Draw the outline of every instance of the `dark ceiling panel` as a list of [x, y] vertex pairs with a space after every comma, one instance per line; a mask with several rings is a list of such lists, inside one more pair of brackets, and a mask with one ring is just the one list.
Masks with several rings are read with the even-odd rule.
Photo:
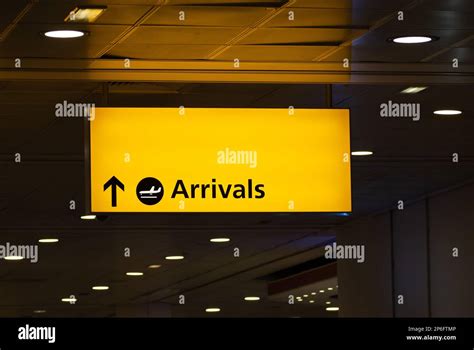
[[254, 32], [240, 42], [242, 44], [305, 44], [326, 44], [341, 43], [351, 36], [358, 36], [364, 33], [364, 30], [350, 29], [320, 28], [259, 28]]
[[25, 7], [29, 1], [25, 0], [19, 0], [17, 1], [11, 1], [5, 2], [1, 5], [0, 18], [0, 36], [6, 28], [20, 13]]
[[[367, 27], [379, 18], [383, 17], [384, 13], [380, 11], [362, 11], [353, 12], [349, 9], [326, 9], [304, 8], [289, 8], [288, 11], [284, 11], [280, 13], [265, 25], [265, 27], [347, 27], [358, 26]], [[293, 20], [289, 20], [289, 11], [293, 11], [294, 15]]]
[[[246, 27], [256, 22], [261, 18], [270, 13], [270, 9], [259, 7], [260, 8], [244, 7], [224, 7], [188, 6], [165, 6], [161, 8], [144, 23], [147, 25], [159, 25], [182, 26], [193, 26]], [[184, 20], [180, 20], [180, 11], [184, 11]]]
[[241, 63], [248, 61], [259, 61], [270, 62], [274, 61], [283, 62], [309, 62], [314, 58], [322, 54], [332, 48], [331, 46], [294, 46], [280, 45], [276, 46], [264, 45], [240, 45], [238, 46], [234, 46], [220, 54], [216, 59], [219, 60], [227, 60], [232, 61], [237, 57]]
[[178, 45], [152, 44], [143, 44], [125, 43], [115, 46], [108, 54], [108, 56], [117, 57], [141, 59], [192, 60], [190, 59], [205, 59], [209, 53], [218, 48], [220, 46], [214, 45], [202, 45], [182, 44]]
[[352, 9], [350, 8], [359, 9], [375, 9], [392, 10], [394, 11], [399, 9], [403, 6], [413, 2], [413, 0], [392, 0], [388, 1], [374, 0], [296, 0], [295, 4], [291, 5], [294, 7], [302, 7], [325, 8], [331, 8], [338, 9], [343, 8]]
[[206, 45], [219, 44], [224, 44], [240, 32], [240, 28], [224, 27], [190, 27], [168, 26], [158, 27], [160, 26], [142, 26], [136, 30], [133, 34], [128, 37], [124, 43], [129, 44], [166, 44], [170, 45], [185, 44], [202, 44]]

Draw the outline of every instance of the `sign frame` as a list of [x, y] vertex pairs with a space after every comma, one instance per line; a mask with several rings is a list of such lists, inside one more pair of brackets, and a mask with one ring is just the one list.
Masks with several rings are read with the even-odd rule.
[[[297, 216], [307, 216], [309, 215], [318, 217], [339, 216], [350, 216], [353, 212], [353, 207], [352, 160], [351, 151], [352, 153], [352, 127], [351, 108], [309, 107], [299, 109], [312, 110], [310, 109], [319, 110], [325, 109], [332, 110], [343, 110], [348, 111], [348, 117], [349, 121], [348, 125], [349, 139], [349, 157], [350, 167], [349, 171], [350, 191], [350, 203], [351, 211], [330, 211], [326, 212], [308, 211], [251, 211], [247, 212], [237, 211], [227, 211], [223, 212], [219, 211], [185, 211], [163, 212], [142, 211], [138, 212], [117, 211], [103, 212], [92, 211], [91, 175], [91, 125], [94, 121], [84, 117], [84, 172], [85, 202], [84, 207], [85, 213], [82, 215], [93, 215], [105, 217], [119, 215], [131, 215], [135, 216], [142, 215], [194, 215], [245, 215], [262, 216], [262, 214], [272, 216], [278, 215]], [[255, 107], [203, 106], [187, 106], [187, 108], [198, 108], [221, 109], [225, 108], [246, 109], [278, 109], [287, 110], [287, 107]], [[179, 106], [113, 106], [107, 105], [105, 106], [98, 106], [98, 108], [141, 108], [145, 109], [150, 108], [179, 108]]]

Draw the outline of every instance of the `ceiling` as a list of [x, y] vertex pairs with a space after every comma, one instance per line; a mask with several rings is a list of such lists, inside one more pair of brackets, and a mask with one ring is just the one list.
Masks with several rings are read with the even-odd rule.
[[[166, 306], [163, 315], [202, 317], [206, 307], [221, 307], [220, 316], [329, 316], [322, 303], [288, 305], [283, 299], [267, 295], [270, 282], [296, 273], [288, 270], [322, 256], [321, 246], [333, 240], [336, 227], [354, 219], [392, 208], [400, 199], [409, 201], [474, 179], [474, 112], [471, 101], [474, 54], [473, 1], [344, 1], [340, 0], [252, 1], [83, 1], [79, 4], [107, 5], [107, 11], [93, 25], [73, 25], [62, 20], [78, 3], [74, 1], [17, 1], [0, 4], [0, 242], [34, 244], [38, 238], [53, 236], [60, 238], [60, 243], [40, 246], [40, 262], [0, 262], [0, 316], [34, 316], [33, 310], [46, 309], [46, 316], [133, 316], [131, 309], [146, 305]], [[54, 104], [64, 101], [86, 101], [108, 106], [273, 107], [319, 108], [328, 106], [327, 85], [307, 83], [332, 83], [331, 106], [351, 109], [351, 142], [353, 150], [373, 150], [373, 157], [352, 159], [353, 207], [352, 216], [257, 214], [116, 215], [93, 221], [80, 220], [85, 210], [84, 177], [84, 120], [54, 117]], [[421, 103], [421, 121], [415, 122], [406, 118], [380, 118], [380, 104], [390, 101]], [[386, 38], [407, 33], [436, 35], [441, 39], [423, 46], [401, 47], [387, 42]], [[78, 28], [90, 32], [85, 38], [55, 42], [40, 35], [43, 31], [60, 28]], [[337, 275], [306, 287], [296, 286], [287, 293], [302, 293], [337, 283]], [[436, 118], [432, 112], [440, 108], [463, 109], [462, 118]], [[326, 70], [332, 63], [337, 69], [345, 56], [357, 67], [337, 75]], [[416, 95], [400, 95], [408, 83], [422, 82], [428, 89]], [[235, 57], [252, 69], [248, 79], [232, 68]], [[231, 237], [231, 243], [210, 244], [210, 237]], [[59, 300], [73, 293], [80, 300], [73, 306]], [[91, 285], [106, 284], [112, 288], [106, 292], [91, 291]], [[167, 261], [163, 257], [178, 254], [186, 256], [183, 261]], [[25, 69], [13, 68], [13, 59], [21, 56]], [[145, 271], [144, 277], [127, 277], [125, 271]], [[457, 56], [462, 65], [454, 72], [449, 62]], [[260, 302], [244, 302], [243, 296], [260, 295]], [[295, 75], [306, 77], [305, 84], [291, 84]], [[393, 16], [401, 9], [406, 9], [402, 24]], [[123, 58], [133, 59], [130, 71], [123, 68]], [[460, 163], [452, 163], [452, 153], [459, 153]], [[180, 294], [187, 296], [185, 305], [177, 303]], [[149, 264], [162, 264], [158, 270], [146, 269]], [[185, 11], [186, 21], [178, 21], [179, 11]], [[288, 11], [294, 11], [295, 21], [288, 21]], [[68, 207], [72, 199], [78, 203], [74, 211]], [[124, 248], [131, 248], [131, 257], [124, 257]], [[21, 163], [14, 163], [15, 153], [21, 154]], [[239, 248], [241, 257], [234, 257], [234, 248]], [[160, 73], [171, 71], [162, 81]]]
[[[472, 83], [474, 41], [472, 15], [474, 8], [471, 0], [395, 0], [389, 1], [367, 0], [306, 0], [238, 1], [230, 0], [92, 1], [80, 1], [80, 5], [98, 5], [107, 6], [106, 12], [91, 24], [64, 23], [64, 18], [79, 4], [74, 0], [20, 0], [3, 4], [0, 22], [0, 77], [4, 79], [34, 79], [83, 80], [86, 73], [88, 80], [108, 81], [267, 82], [279, 83], [298, 82], [302, 83], [335, 82], [380, 83], [380, 73], [384, 73], [384, 82]], [[416, 48], [389, 43], [387, 39], [399, 35], [427, 35], [437, 36], [440, 39]], [[41, 34], [51, 29], [73, 29], [86, 31], [88, 35], [78, 39], [60, 41], [45, 37]], [[14, 69], [12, 58], [22, 58], [22, 69]], [[453, 57], [463, 63], [454, 71], [451, 66]], [[131, 60], [130, 68], [124, 69], [124, 59]], [[350, 67], [342, 67], [343, 59], [349, 59]], [[399, 20], [399, 11], [403, 11], [403, 20]], [[237, 58], [239, 62], [238, 68], [233, 64]]]

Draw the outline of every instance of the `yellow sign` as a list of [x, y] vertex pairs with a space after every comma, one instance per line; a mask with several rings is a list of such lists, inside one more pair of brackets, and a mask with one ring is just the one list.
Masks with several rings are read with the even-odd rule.
[[90, 123], [90, 167], [91, 211], [95, 213], [109, 212], [351, 212], [350, 147], [349, 110], [333, 109], [272, 109], [182, 108], [96, 108], [94, 118]]

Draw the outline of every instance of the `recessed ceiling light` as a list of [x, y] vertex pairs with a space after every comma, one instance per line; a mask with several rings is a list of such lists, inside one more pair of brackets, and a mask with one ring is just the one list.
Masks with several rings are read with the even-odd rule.
[[91, 23], [95, 22], [99, 16], [103, 14], [103, 12], [108, 8], [105, 6], [89, 6], [87, 7], [83, 6], [79, 6], [69, 13], [69, 14], [64, 21], [67, 22]]
[[308, 297], [308, 294], [304, 294], [303, 297], [306, 298]]
[[46, 310], [34, 310], [33, 312], [37, 314], [46, 313]]
[[92, 289], [95, 290], [99, 291], [108, 290], [109, 288], [109, 286], [93, 286]]
[[55, 243], [59, 241], [59, 239], [55, 238], [43, 238], [38, 240], [39, 243]]
[[331, 287], [326, 288], [329, 290], [327, 291], [332, 291], [334, 289]]
[[326, 303], [324, 304], [330, 305], [332, 303], [330, 301], [326, 301]]
[[431, 42], [432, 41], [436, 39], [434, 37], [426, 36], [399, 36], [401, 37], [396, 37], [389, 40], [400, 44], [415, 44]]
[[462, 114], [462, 111], [458, 110], [437, 110], [433, 112], [433, 113], [437, 115], [445, 115], [447, 116], [458, 115]]
[[151, 264], [153, 265], [149, 265], [148, 268], [151, 269], [157, 269], [161, 267], [161, 265], [157, 264]]
[[339, 311], [339, 307], [328, 307], [327, 306], [326, 311]]
[[11, 255], [9, 256], [4, 257], [5, 260], [14, 261], [22, 260], [25, 258], [22, 256]]
[[259, 301], [260, 299], [260, 297], [254, 296], [248, 296], [250, 297], [245, 297], [244, 300], [249, 301]]
[[82, 218], [80, 219], [85, 220], [92, 220], [96, 219], [96, 215], [84, 215], [80, 217]]
[[309, 303], [314, 303], [314, 300], [310, 300]]
[[208, 313], [214, 313], [219, 312], [222, 310], [219, 308], [206, 308], [205, 312], [206, 311]]
[[126, 275], [129, 276], [142, 276], [143, 274], [143, 272], [127, 272]]
[[167, 260], [180, 260], [184, 259], [184, 256], [168, 256], [164, 258]]
[[73, 304], [78, 301], [76, 300], [78, 299], [74, 298], [68, 297], [66, 298], [62, 298], [61, 301], [64, 302]]
[[373, 152], [371, 151], [355, 151], [350, 153], [354, 156], [366, 156], [373, 155]]
[[55, 30], [51, 31], [48, 31], [44, 33], [45, 36], [51, 38], [58, 38], [63, 39], [72, 38], [76, 38], [81, 37], [85, 35], [85, 32], [81, 31], [73, 30]]
[[230, 240], [230, 238], [227, 238], [224, 237], [220, 238], [214, 238], [210, 239], [210, 242], [216, 243], [220, 243], [229, 242]]
[[312, 292], [311, 295], [316, 295], [316, 292]]
[[296, 300], [299, 302], [302, 302], [304, 300], [300, 298]]
[[324, 293], [326, 291], [324, 290], [319, 290], [320, 293]]
[[405, 94], [415, 94], [420, 92], [428, 88], [426, 87], [408, 87], [400, 92], [400, 93]]

